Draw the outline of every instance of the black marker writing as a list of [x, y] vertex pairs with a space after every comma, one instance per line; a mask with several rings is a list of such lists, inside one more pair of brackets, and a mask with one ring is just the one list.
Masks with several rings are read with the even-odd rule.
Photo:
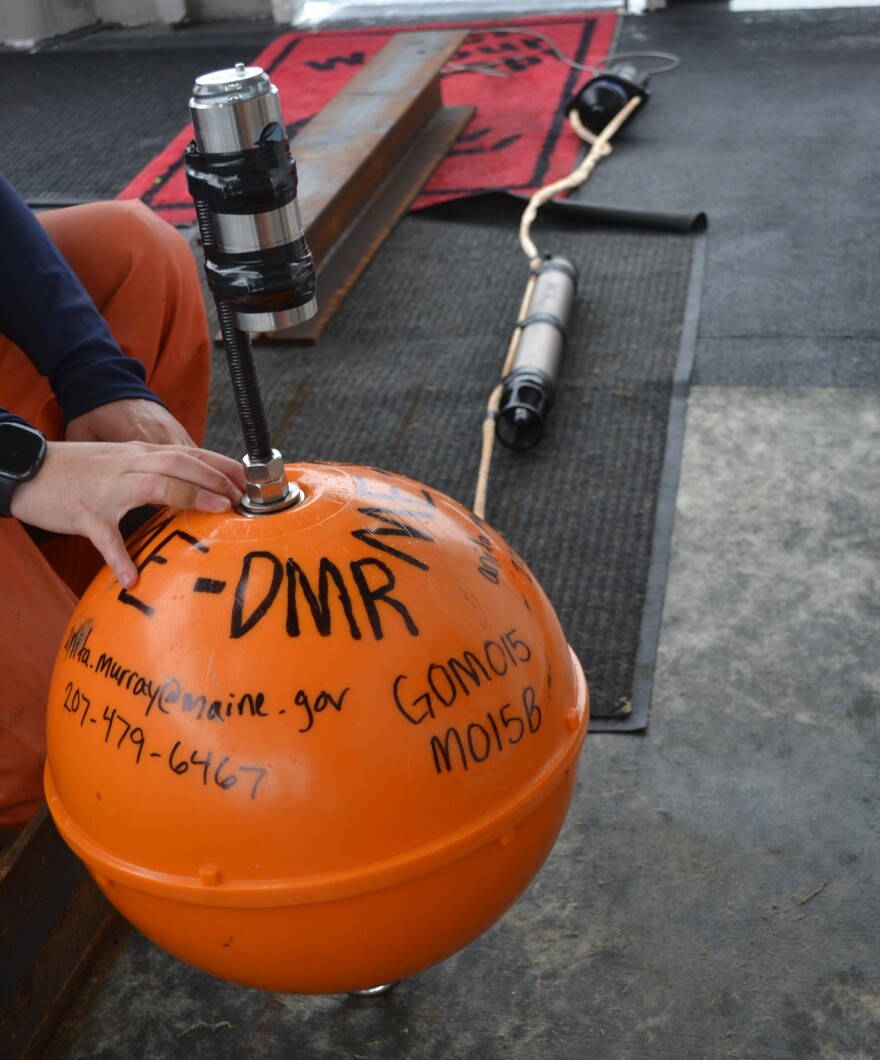
[[214, 698], [209, 701], [206, 696], [183, 689], [178, 681], [172, 678], [165, 681], [153, 689], [144, 716], [149, 716], [154, 707], [161, 713], [166, 715], [176, 712], [193, 715], [198, 719], [215, 720], [222, 721], [234, 715], [267, 717], [263, 707], [265, 698], [262, 692], [253, 693], [247, 692], [236, 698], [233, 692], [226, 700]]
[[[371, 557], [351, 561], [347, 566], [347, 574], [327, 557], [320, 558], [316, 577], [309, 577], [304, 567], [291, 557], [283, 563], [280, 557], [266, 551], [254, 551], [244, 556], [231, 614], [230, 636], [235, 639], [245, 636], [266, 617], [280, 593], [282, 584], [286, 583], [285, 631], [289, 637], [299, 637], [303, 631], [303, 619], [307, 615], [318, 634], [325, 638], [334, 632], [333, 621], [342, 617], [344, 627], [353, 640], [360, 640], [363, 635], [356, 611], [361, 609], [376, 640], [384, 639], [383, 618], [391, 611], [397, 614], [411, 636], [418, 636], [418, 628], [404, 603], [391, 593], [396, 583], [393, 572], [384, 562]], [[368, 576], [367, 571], [377, 571], [381, 580]]]
[[[135, 764], [139, 765], [145, 742], [144, 730], [138, 726], [133, 727], [122, 715], [108, 705], [104, 708], [103, 718], [107, 723], [104, 739], [104, 743], [109, 743], [114, 726], [114, 722], [118, 721], [123, 728], [116, 741], [116, 750], [121, 749], [123, 743], [127, 737], [137, 749]], [[116, 739], [117, 733], [113, 733]]]
[[[174, 775], [181, 776], [193, 769], [193, 775], [201, 775], [203, 786], [207, 786], [210, 778], [216, 786], [224, 790], [228, 790], [236, 786], [240, 778], [239, 774], [252, 775], [251, 799], [255, 799], [260, 783], [268, 771], [261, 767], [231, 763], [230, 756], [225, 755], [215, 760], [212, 750], [203, 754], [196, 749], [189, 752], [181, 751], [182, 741], [176, 741], [167, 757], [167, 763]], [[201, 774], [197, 773], [201, 766]]]
[[[268, 770], [263, 767], [235, 762], [229, 755], [217, 756], [210, 750], [203, 754], [197, 749], [184, 749], [181, 740], [176, 741], [169, 752], [147, 749], [147, 735], [142, 727], [135, 725], [109, 704], [103, 710], [103, 743], [119, 752], [131, 747], [135, 748], [134, 766], [155, 759], [163, 760], [175, 775], [180, 776], [192, 771], [192, 775], [201, 776], [203, 785], [207, 786], [210, 782], [223, 790], [234, 788], [241, 779], [250, 781], [249, 798], [254, 799]], [[68, 714], [77, 716], [79, 728], [91, 731], [89, 725], [96, 725], [96, 732], [100, 727], [91, 706], [92, 700], [71, 682], [66, 685], [62, 707]]]
[[238, 694], [231, 692], [224, 698], [209, 697], [201, 693], [183, 688], [176, 678], [157, 679], [147, 676], [121, 664], [110, 654], [101, 651], [94, 668], [96, 674], [114, 683], [117, 687], [146, 700], [144, 711], [146, 717], [155, 709], [162, 714], [171, 714], [173, 706], [176, 712], [193, 715], [198, 719], [222, 721], [233, 716], [267, 717], [264, 707], [265, 697], [261, 691]]
[[469, 539], [476, 545], [479, 557], [478, 570], [481, 575], [492, 584], [498, 585], [500, 580], [499, 574], [501, 566], [500, 562], [494, 554], [492, 542], [488, 536], [482, 534], [477, 537]]
[[[138, 571], [142, 572], [150, 564], [166, 565], [169, 557], [162, 551], [176, 539], [183, 541], [190, 547], [204, 553], [208, 552], [208, 548], [193, 536], [180, 529], [174, 529], [161, 538], [142, 560], [136, 564]], [[133, 606], [147, 617], [152, 617], [155, 612], [153, 606], [123, 588], [118, 595], [120, 602]], [[139, 555], [158, 537], [171, 521], [173, 515], [151, 527], [151, 532], [132, 555], [132, 559]]]
[[433, 542], [433, 538], [410, 523], [405, 523], [398, 515], [380, 507], [358, 508], [359, 512], [374, 521], [367, 527], [352, 530], [352, 536], [366, 544], [423, 570], [428, 570], [428, 564], [390, 543], [389, 539], [395, 538], [426, 542]]
[[303, 708], [306, 714], [305, 726], [300, 728], [298, 732], [305, 733], [312, 728], [316, 715], [322, 713], [328, 708], [332, 708], [338, 713], [342, 711], [344, 700], [350, 688], [346, 687], [336, 696], [326, 691], [320, 691], [312, 702], [305, 690], [299, 689], [294, 698], [295, 704]]
[[484, 763], [491, 755], [502, 751], [519, 743], [527, 733], [536, 734], [540, 728], [543, 716], [532, 686], [527, 686], [523, 690], [520, 704], [507, 703], [494, 710], [487, 710], [482, 720], [472, 722], [465, 726], [450, 726], [442, 736], [432, 735], [430, 745], [435, 770], [438, 774], [449, 773], [458, 768], [468, 771], [471, 765]]
[[86, 620], [81, 626], [70, 630], [63, 644], [63, 650], [69, 658], [86, 666], [90, 666], [90, 650], [88, 646], [88, 641], [92, 632], [92, 620]]
[[466, 650], [441, 662], [430, 662], [421, 678], [411, 679], [407, 674], [397, 675], [393, 685], [393, 696], [396, 708], [414, 726], [436, 716], [439, 709], [452, 707], [460, 695], [467, 697], [484, 685], [505, 674], [511, 669], [529, 661], [533, 655], [529, 645], [517, 635], [516, 629], [511, 629], [495, 639], [488, 640], [477, 650]]
[[81, 728], [88, 716], [91, 704], [91, 700], [82, 693], [80, 689], [74, 686], [72, 682], [68, 682], [65, 689], [65, 697], [63, 703], [63, 707], [68, 713], [75, 714], [79, 712], [82, 706], [83, 712], [80, 717], [79, 723]]

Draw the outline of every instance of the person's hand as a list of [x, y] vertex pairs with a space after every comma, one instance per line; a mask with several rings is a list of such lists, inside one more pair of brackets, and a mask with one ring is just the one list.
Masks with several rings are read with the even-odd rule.
[[238, 503], [246, 485], [243, 465], [223, 455], [193, 447], [158, 445], [136, 442], [122, 444], [102, 442], [48, 442], [46, 459], [35, 477], [16, 486], [10, 508], [15, 518], [51, 532], [82, 535], [90, 539], [124, 587], [129, 588], [137, 582], [137, 570], [126, 550], [118, 524], [123, 515], [131, 509], [148, 504], [219, 513]]
[[102, 405], [71, 420], [67, 425], [66, 436], [67, 441], [90, 442], [116, 442], [139, 441], [162, 445], [177, 445], [195, 447], [195, 443], [183, 427], [164, 406], [148, 399], [123, 399]]

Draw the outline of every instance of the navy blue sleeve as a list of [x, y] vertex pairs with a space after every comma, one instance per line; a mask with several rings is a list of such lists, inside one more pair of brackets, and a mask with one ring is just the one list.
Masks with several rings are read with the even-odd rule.
[[[0, 332], [18, 346], [47, 380], [67, 421], [106, 403], [125, 398], [144, 398], [159, 402], [158, 397], [146, 386], [144, 366], [135, 358], [126, 356], [112, 337], [109, 328], [75, 274], [22, 199], [0, 173], [0, 227], [2, 231], [0, 262]], [[0, 410], [0, 418], [12, 418]]]

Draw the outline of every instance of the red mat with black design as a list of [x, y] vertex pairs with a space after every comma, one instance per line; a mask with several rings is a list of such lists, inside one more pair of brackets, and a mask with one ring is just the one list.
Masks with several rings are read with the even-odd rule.
[[[444, 72], [441, 87], [444, 106], [476, 105], [475, 115], [414, 204], [414, 209], [489, 190], [528, 192], [568, 173], [576, 163], [581, 142], [565, 121], [564, 104], [590, 75], [558, 59], [552, 45], [583, 67], [597, 64], [609, 54], [617, 22], [614, 11], [582, 15], [438, 25], [418, 28], [469, 28], [473, 30], [452, 62], [460, 64], [496, 63], [493, 69], [507, 76], [495, 76], [474, 72]], [[282, 34], [251, 63], [266, 70], [278, 88], [295, 156], [295, 135], [381, 48], [393, 34], [407, 29], [385, 28]], [[193, 133], [189, 125], [117, 197], [141, 199], [172, 224], [191, 224], [196, 218], [183, 174], [183, 152]]]

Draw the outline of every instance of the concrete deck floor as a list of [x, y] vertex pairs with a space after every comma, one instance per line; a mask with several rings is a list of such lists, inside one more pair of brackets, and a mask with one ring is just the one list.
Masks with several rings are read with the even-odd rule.
[[880, 12], [875, 9], [741, 14], [694, 5], [625, 21], [619, 47], [671, 51], [683, 57], [678, 71], [655, 79], [650, 106], [589, 183], [592, 202], [708, 212], [692, 389], [690, 393], [650, 727], [642, 737], [609, 735], [588, 738], [575, 800], [561, 839], [529, 893], [492, 930], [459, 955], [374, 1001], [271, 996], [223, 984], [182, 967], [141, 939], [126, 939], [108, 973], [92, 982], [53, 1046], [56, 1057], [439, 1057], [760, 1058], [866, 1060], [880, 1056], [880, 993], [878, 804], [880, 800], [880, 603], [880, 353], [877, 167]]

